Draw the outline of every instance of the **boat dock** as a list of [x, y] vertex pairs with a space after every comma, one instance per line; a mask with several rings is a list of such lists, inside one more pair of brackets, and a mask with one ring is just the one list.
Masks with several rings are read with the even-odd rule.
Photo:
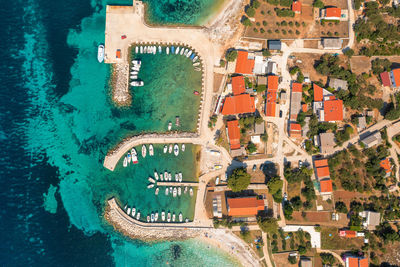
[[197, 182], [159, 182], [158, 180], [157, 185], [158, 186], [166, 186], [170, 187], [168, 186], [179, 187], [177, 186], [186, 187], [184, 186], [193, 187], [197, 186], [200, 184]]

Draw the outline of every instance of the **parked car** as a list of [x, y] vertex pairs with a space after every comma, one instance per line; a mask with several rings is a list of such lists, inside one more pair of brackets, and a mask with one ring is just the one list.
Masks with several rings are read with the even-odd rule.
[[257, 167], [256, 163], [255, 165], [254, 163], [252, 170], [253, 172], [256, 171]]

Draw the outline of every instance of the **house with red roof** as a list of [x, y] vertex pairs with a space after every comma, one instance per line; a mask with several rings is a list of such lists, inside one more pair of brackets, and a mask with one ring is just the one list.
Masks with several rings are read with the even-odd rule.
[[228, 137], [229, 137], [230, 148], [231, 150], [240, 149], [241, 146], [240, 141], [240, 130], [238, 120], [234, 120], [232, 121], [228, 121], [227, 124]]
[[369, 266], [368, 262], [368, 258], [354, 256], [346, 255], [345, 258], [345, 267], [367, 267]]
[[233, 96], [234, 95], [239, 95], [245, 93], [245, 81], [243, 76], [234, 76], [236, 77], [232, 77], [232, 83], [231, 81], [232, 87]]
[[329, 195], [332, 193], [333, 189], [332, 181], [330, 178], [330, 172], [327, 159], [320, 159], [314, 161], [314, 166], [316, 177], [317, 178], [319, 182], [320, 188], [319, 188], [321, 195]]
[[302, 84], [300, 83], [293, 82], [292, 85], [291, 95], [290, 110], [290, 120], [291, 120], [295, 121], [302, 108], [301, 106], [302, 94]]
[[339, 234], [340, 237], [353, 238], [357, 237], [357, 233], [356, 231], [348, 230], [341, 230], [340, 229]]
[[385, 170], [386, 177], [390, 176], [392, 172], [392, 168], [391, 163], [389, 158], [384, 158], [386, 159], [381, 160], [380, 165], [381, 168]]
[[265, 112], [266, 116], [275, 117], [277, 116], [277, 100], [278, 94], [277, 94], [279, 79], [279, 77], [275, 75], [269, 75], [267, 78], [267, 84], [266, 101], [266, 105]]
[[380, 77], [382, 82], [382, 85], [385, 86], [396, 88], [400, 88], [400, 68], [396, 69], [395, 69], [389, 72], [384, 72], [380, 73]]
[[259, 211], [263, 211], [265, 208], [264, 200], [262, 199], [256, 199], [258, 198], [254, 196], [252, 197], [228, 198], [227, 201], [227, 205], [228, 215], [234, 217], [252, 217], [257, 215]]
[[297, 123], [290, 123], [289, 136], [295, 138], [301, 138], [302, 136], [302, 132], [301, 125]]
[[321, 19], [328, 20], [340, 20], [341, 16], [341, 9], [336, 7], [327, 7], [329, 8], [322, 9], [321, 12], [320, 17], [321, 15]]
[[235, 73], [243, 74], [248, 75], [252, 75], [255, 73], [253, 73], [255, 61], [254, 57], [250, 55], [247, 51], [238, 51], [238, 54], [236, 62]]
[[318, 102], [323, 101], [323, 88], [314, 83], [313, 82], [314, 98], [314, 102]]
[[296, 1], [292, 3], [292, 7], [291, 7], [293, 12], [297, 13], [295, 14], [300, 14], [301, 12], [301, 3], [300, 1]]
[[331, 176], [330, 175], [329, 167], [327, 166], [322, 166], [324, 167], [320, 167], [316, 169], [317, 178], [319, 179], [327, 177]]
[[327, 122], [342, 121], [343, 119], [343, 101], [341, 100], [335, 100], [337, 99], [333, 100], [324, 101], [324, 118], [321, 120]]
[[225, 100], [222, 110], [222, 114], [225, 116], [226, 115], [234, 115], [248, 113], [254, 113], [255, 111], [255, 101], [254, 97], [248, 94], [239, 94], [241, 95], [227, 96]]
[[333, 190], [332, 182], [333, 181], [329, 178], [318, 181], [320, 184], [320, 191], [321, 195], [324, 195], [331, 194]]
[[314, 161], [314, 165], [316, 168], [321, 167], [328, 166], [328, 160], [326, 159], [319, 159], [321, 160], [316, 160]]

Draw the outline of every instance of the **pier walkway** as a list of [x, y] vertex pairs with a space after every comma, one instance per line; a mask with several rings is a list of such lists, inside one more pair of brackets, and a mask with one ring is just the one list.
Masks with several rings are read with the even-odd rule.
[[157, 182], [157, 186], [183, 186], [194, 187], [199, 185], [199, 183], [197, 182]]

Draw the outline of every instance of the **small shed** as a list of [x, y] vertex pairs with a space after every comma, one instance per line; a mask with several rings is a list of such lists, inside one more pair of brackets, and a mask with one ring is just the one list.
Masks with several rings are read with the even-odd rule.
[[281, 41], [279, 40], [269, 40], [268, 43], [268, 49], [271, 50], [281, 50]]

